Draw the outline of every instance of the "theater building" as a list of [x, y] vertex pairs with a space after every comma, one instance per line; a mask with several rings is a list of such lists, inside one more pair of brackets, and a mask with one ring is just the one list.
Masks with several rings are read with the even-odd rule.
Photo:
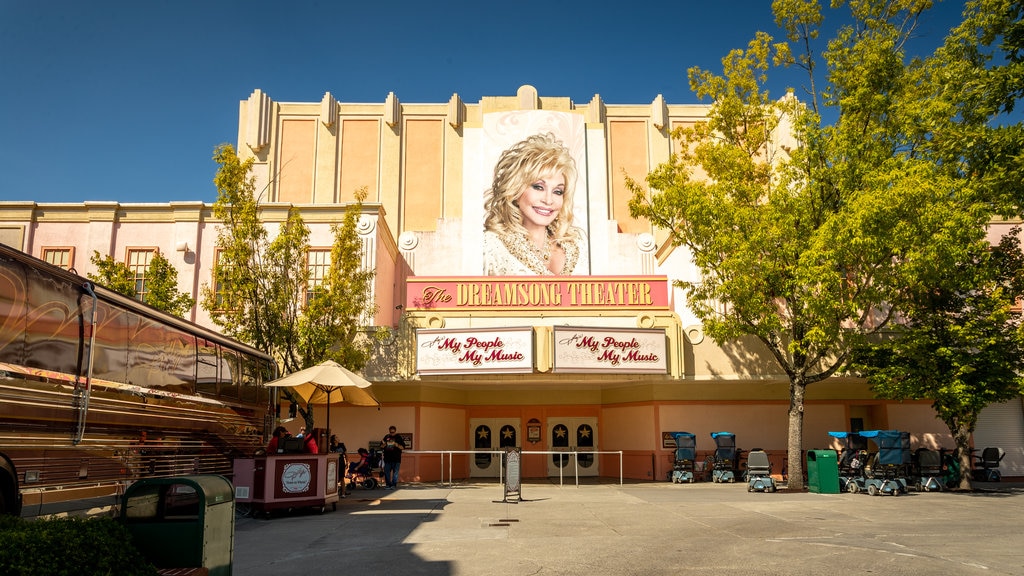
[[[374, 359], [364, 372], [384, 406], [380, 410], [332, 405], [330, 427], [351, 449], [379, 439], [392, 423], [413, 440], [401, 470], [404, 480], [498, 476], [499, 459], [486, 454], [456, 454], [442, 466], [438, 451], [485, 452], [511, 446], [523, 448], [523, 477], [580, 475], [665, 480], [671, 471], [674, 430], [697, 435], [698, 460], [715, 449], [711, 432], [732, 431], [740, 449], [762, 448], [769, 452], [776, 474], [783, 472], [787, 437], [788, 379], [754, 339], [718, 344], [708, 338], [674, 281], [700, 279], [685, 249], [672, 246], [665, 231], [629, 216], [626, 177], [641, 183], [648, 172], [675, 152], [670, 130], [702, 120], [707, 106], [666, 103], [660, 95], [647, 104], [610, 104], [597, 95], [583, 105], [522, 85], [515, 94], [465, 102], [456, 94], [443, 103], [403, 103], [393, 93], [376, 103], [341, 103], [328, 93], [319, 102], [277, 102], [258, 89], [239, 104], [238, 154], [255, 162], [256, 190], [265, 190], [264, 221], [275, 231], [291, 206], [298, 207], [311, 231], [309, 265], [314, 271], [326, 268], [331, 241], [330, 228], [360, 188], [368, 192], [359, 225], [366, 266], [376, 269], [374, 325], [392, 327], [389, 338], [376, 342]], [[0, 240], [34, 255], [88, 274], [92, 251], [115, 256], [144, 274], [147, 255], [159, 250], [178, 268], [180, 289], [195, 295], [211, 280], [217, 226], [210, 205], [202, 202], [39, 204], [29, 201], [0, 201]], [[484, 199], [499, 155], [524, 137], [550, 132], [570, 149], [577, 171], [572, 214], [585, 239], [576, 273], [569, 276], [485, 276], [483, 252]], [[951, 435], [927, 402], [877, 400], [862, 380], [837, 377], [807, 387], [803, 445], [806, 449], [831, 447], [828, 431], [893, 428], [911, 432], [914, 447], [952, 447]], [[975, 433], [976, 446], [1004, 446], [1003, 476], [1024, 476], [1024, 418], [1019, 400], [986, 409]], [[197, 307], [191, 319], [210, 326], [209, 315]]]

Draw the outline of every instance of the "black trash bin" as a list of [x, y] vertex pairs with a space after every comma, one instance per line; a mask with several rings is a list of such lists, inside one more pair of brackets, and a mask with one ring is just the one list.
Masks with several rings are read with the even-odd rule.
[[135, 482], [125, 491], [120, 517], [139, 551], [157, 568], [207, 568], [209, 576], [231, 576], [232, 570], [234, 523], [235, 519], [233, 485], [225, 477], [217, 475], [197, 475], [180, 477], [145, 479]]
[[836, 494], [840, 493], [837, 454], [834, 450], [808, 450], [807, 458], [808, 491], [817, 493]]

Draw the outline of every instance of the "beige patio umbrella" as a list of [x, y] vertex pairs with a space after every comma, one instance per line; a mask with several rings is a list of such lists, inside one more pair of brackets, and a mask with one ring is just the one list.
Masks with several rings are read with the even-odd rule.
[[380, 406], [380, 403], [373, 394], [370, 382], [334, 361], [329, 360], [316, 365], [290, 374], [266, 384], [267, 387], [289, 388], [304, 401], [311, 404], [326, 404], [327, 414], [327, 434], [325, 440], [330, 439], [330, 405], [334, 403], [345, 403], [358, 406]]

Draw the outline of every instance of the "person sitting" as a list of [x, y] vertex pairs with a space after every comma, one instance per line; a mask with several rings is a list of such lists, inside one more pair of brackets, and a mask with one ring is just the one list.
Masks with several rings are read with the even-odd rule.
[[307, 432], [303, 438], [303, 452], [311, 454], [318, 454], [319, 450], [317, 436], [314, 432]]
[[359, 460], [351, 462], [349, 465], [349, 475], [354, 476], [358, 475], [363, 476], [370, 474], [371, 468], [369, 458], [369, 451], [365, 448], [359, 448], [358, 450]]
[[339, 441], [336, 435], [332, 434], [330, 437], [329, 446], [329, 451], [335, 453], [339, 453], [343, 455], [347, 453], [346, 447], [344, 443]]
[[279, 450], [280, 440], [291, 435], [284, 426], [279, 426], [273, 430], [272, 437], [268, 444], [266, 452], [269, 454], [277, 454]]

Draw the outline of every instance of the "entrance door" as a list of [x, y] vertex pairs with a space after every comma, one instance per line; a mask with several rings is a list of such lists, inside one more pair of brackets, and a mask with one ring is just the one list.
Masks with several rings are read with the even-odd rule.
[[597, 417], [573, 418], [562, 418], [554, 417], [548, 419], [548, 434], [550, 450], [567, 454], [553, 454], [548, 462], [548, 476], [556, 476], [571, 477], [576, 473], [574, 459], [570, 453], [575, 452], [578, 459], [578, 472], [580, 476], [598, 476], [598, 464], [597, 455], [588, 453], [598, 450], [598, 440], [596, 436], [597, 426]]
[[470, 444], [473, 450], [481, 452], [473, 456], [470, 463], [470, 477], [479, 477], [497, 478], [500, 473], [500, 456], [488, 452], [493, 451], [502, 451], [507, 447], [515, 447], [520, 446], [520, 420], [498, 419], [470, 419]]

